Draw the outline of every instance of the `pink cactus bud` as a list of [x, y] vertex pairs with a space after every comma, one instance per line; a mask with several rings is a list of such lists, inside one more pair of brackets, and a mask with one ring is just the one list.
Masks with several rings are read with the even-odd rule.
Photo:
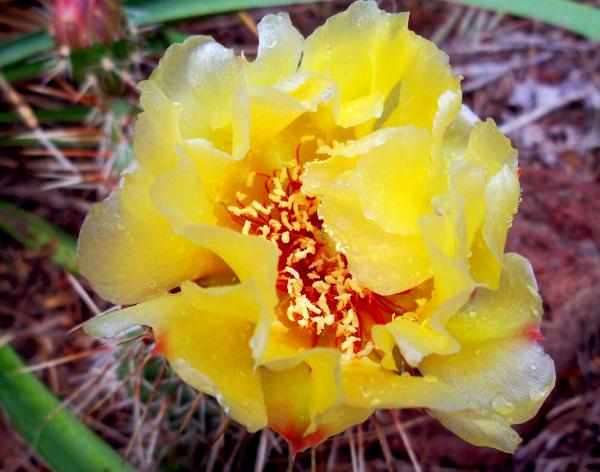
[[52, 31], [54, 39], [58, 46], [68, 46], [71, 50], [89, 47], [94, 43], [106, 44], [121, 38], [124, 24], [124, 15], [119, 1], [113, 0], [56, 0], [52, 14]]

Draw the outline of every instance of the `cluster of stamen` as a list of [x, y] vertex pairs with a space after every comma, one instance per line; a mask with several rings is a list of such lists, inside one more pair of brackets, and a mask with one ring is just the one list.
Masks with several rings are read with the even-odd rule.
[[286, 303], [285, 314], [287, 321], [312, 332], [315, 345], [324, 342], [332, 342], [345, 353], [356, 355], [367, 355], [373, 348], [372, 342], [365, 339], [363, 317], [367, 314], [375, 324], [386, 322], [401, 312], [401, 308], [361, 286], [349, 272], [346, 257], [335, 249], [323, 226], [318, 214], [319, 199], [303, 193], [301, 178], [303, 168], [296, 159], [270, 175], [253, 173], [249, 175], [247, 186], [254, 189], [257, 178], [264, 179], [265, 201], [250, 200], [246, 194], [238, 191], [235, 205], [226, 206], [232, 217], [241, 227], [242, 233], [258, 235], [276, 244], [281, 252], [278, 270], [277, 288]]

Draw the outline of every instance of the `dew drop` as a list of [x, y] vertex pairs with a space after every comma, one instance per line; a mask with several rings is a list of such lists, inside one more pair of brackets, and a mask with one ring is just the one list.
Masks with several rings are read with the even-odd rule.
[[543, 386], [545, 387], [532, 387], [529, 391], [529, 398], [533, 401], [538, 401], [545, 397], [548, 391], [548, 386]]
[[507, 415], [514, 411], [515, 408], [513, 403], [507, 400], [501, 396], [497, 396], [492, 402], [492, 406], [495, 411], [503, 415]]
[[273, 38], [270, 38], [262, 44], [265, 46], [263, 47], [270, 48], [268, 49], [273, 48], [277, 45], [277, 41], [276, 37], [271, 37]]

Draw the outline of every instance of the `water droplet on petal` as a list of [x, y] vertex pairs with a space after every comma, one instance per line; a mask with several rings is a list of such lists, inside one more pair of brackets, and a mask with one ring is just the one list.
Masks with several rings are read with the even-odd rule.
[[510, 401], [501, 396], [497, 396], [492, 402], [492, 406], [495, 411], [503, 415], [507, 415], [511, 413], [515, 408], [514, 404]]
[[529, 391], [529, 398], [533, 401], [538, 401], [544, 398], [547, 394], [549, 389], [548, 386], [538, 387], [540, 386], [534, 386], [536, 387], [532, 387]]
[[274, 48], [277, 44], [277, 40], [276, 36], [274, 36], [269, 38], [268, 38], [264, 41], [263, 46], [267, 48]]

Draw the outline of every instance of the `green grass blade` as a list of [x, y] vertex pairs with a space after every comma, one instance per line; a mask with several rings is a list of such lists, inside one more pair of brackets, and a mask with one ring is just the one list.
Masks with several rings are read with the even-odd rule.
[[571, 31], [596, 41], [600, 41], [600, 9], [569, 0], [442, 0], [449, 2], [473, 6], [498, 12], [536, 19]]
[[6, 411], [11, 421], [19, 432], [53, 470], [63, 472], [134, 471], [131, 467], [111, 448], [67, 410], [60, 407], [60, 403], [33, 374], [15, 372], [24, 367], [23, 363], [15, 352], [8, 345], [0, 348], [0, 403]]
[[[131, 472], [135, 471], [116, 452], [69, 411], [61, 407], [60, 403], [34, 374], [20, 371], [26, 366], [9, 345], [0, 347], [0, 404], [6, 412], [12, 423], [22, 436], [48, 465], [54, 470], [61, 472]], [[8, 233], [27, 248], [38, 249], [54, 241], [55, 248], [52, 256], [55, 262], [71, 272], [75, 272], [76, 239], [32, 214], [0, 200], [0, 229]]]
[[9, 82], [20, 82], [43, 76], [46, 73], [51, 72], [54, 62], [54, 61], [46, 59], [32, 61], [32, 57], [28, 59], [11, 64], [3, 68], [2, 72], [5, 78]]
[[200, 0], [179, 0], [175, 2], [168, 0], [137, 0], [126, 2], [124, 6], [128, 20], [134, 24], [139, 26], [199, 16], [210, 15], [255, 8], [314, 2], [314, 0]]
[[[91, 108], [84, 106], [73, 106], [56, 109], [39, 109], [35, 110], [35, 115], [38, 120], [43, 123], [53, 122], [68, 123], [81, 123], [89, 116], [92, 111]], [[0, 112], [0, 124], [5, 124], [22, 123], [22, 119], [17, 112]]]
[[44, 52], [52, 48], [54, 44], [52, 38], [44, 31], [40, 31], [16, 37], [0, 45], [0, 68], [5, 66]]
[[10, 235], [27, 249], [38, 250], [48, 246], [53, 249], [51, 259], [57, 264], [64, 267], [72, 273], [76, 273], [76, 239], [72, 236], [56, 228], [52, 225], [42, 219], [27, 211], [21, 209], [4, 201], [0, 200], [0, 230]]

